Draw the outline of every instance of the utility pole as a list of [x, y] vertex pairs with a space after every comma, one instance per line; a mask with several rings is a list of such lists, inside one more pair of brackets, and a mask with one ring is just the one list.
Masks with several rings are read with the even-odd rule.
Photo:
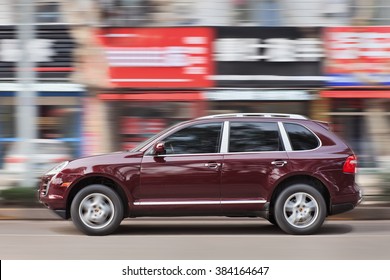
[[36, 96], [34, 89], [35, 77], [33, 52], [31, 50], [34, 46], [33, 41], [35, 38], [34, 13], [35, 0], [16, 0], [16, 15], [18, 30], [18, 39], [20, 55], [17, 65], [17, 81], [21, 89], [17, 93], [16, 99], [17, 115], [17, 137], [21, 143], [21, 152], [26, 159], [26, 167], [22, 179], [21, 186], [28, 187], [35, 186], [34, 177], [32, 156], [35, 151], [31, 140], [37, 138], [36, 119], [37, 119]]

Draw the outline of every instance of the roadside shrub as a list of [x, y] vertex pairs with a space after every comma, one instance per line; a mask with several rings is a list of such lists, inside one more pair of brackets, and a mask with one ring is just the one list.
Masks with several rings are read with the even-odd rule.
[[0, 204], [7, 206], [8, 205], [17, 205], [30, 207], [34, 207], [39, 205], [39, 203], [37, 197], [37, 192], [36, 188], [26, 187], [14, 187], [0, 191]]

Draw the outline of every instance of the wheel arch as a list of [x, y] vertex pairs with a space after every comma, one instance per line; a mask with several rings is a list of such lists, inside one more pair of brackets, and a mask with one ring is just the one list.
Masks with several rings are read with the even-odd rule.
[[321, 180], [316, 177], [310, 175], [302, 174], [299, 175], [294, 175], [284, 179], [276, 185], [269, 200], [270, 203], [269, 208], [269, 212], [271, 216], [273, 213], [274, 207], [276, 199], [283, 190], [289, 186], [300, 183], [307, 184], [313, 187], [323, 195], [326, 204], [327, 212], [327, 216], [330, 212], [330, 206], [331, 198], [329, 190], [326, 186]]
[[128, 216], [129, 211], [128, 202], [128, 198], [124, 190], [118, 182], [113, 179], [106, 176], [100, 175], [90, 175], [92, 176], [85, 177], [75, 183], [72, 187], [69, 193], [67, 198], [66, 211], [66, 217], [69, 218], [71, 217], [70, 211], [71, 205], [74, 199], [78, 192], [79, 192], [86, 187], [93, 184], [97, 184], [106, 186], [114, 190], [119, 196], [122, 202], [124, 211], [124, 218]]

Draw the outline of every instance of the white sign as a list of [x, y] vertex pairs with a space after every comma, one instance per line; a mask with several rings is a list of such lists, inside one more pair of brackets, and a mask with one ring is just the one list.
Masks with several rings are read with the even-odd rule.
[[310, 95], [307, 91], [301, 90], [218, 90], [214, 91], [206, 91], [205, 96], [207, 100], [222, 101], [230, 101], [239, 100], [243, 101], [262, 100], [277, 101], [284, 100], [282, 101], [291, 100], [295, 100], [293, 101], [302, 100], [311, 100], [315, 99], [315, 95]]
[[[47, 39], [33, 39], [28, 42], [27, 45], [28, 56], [31, 62], [48, 62], [52, 61], [51, 57], [55, 55], [55, 51], [52, 47], [53, 43], [53, 40]], [[0, 42], [0, 61], [9, 62], [16, 62], [22, 60], [22, 51], [20, 48], [20, 44], [19, 39], [2, 39]]]
[[215, 61], [231, 61], [253, 62], [258, 61], [281, 62], [318, 61], [324, 57], [323, 44], [319, 39], [313, 38], [302, 38], [298, 39], [276, 38], [260, 39], [258, 38], [220, 38], [215, 41]]

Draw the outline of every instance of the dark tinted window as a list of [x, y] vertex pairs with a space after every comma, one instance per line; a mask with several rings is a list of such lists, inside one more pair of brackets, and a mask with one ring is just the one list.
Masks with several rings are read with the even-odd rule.
[[231, 122], [230, 129], [229, 152], [245, 152], [268, 151], [277, 151], [281, 150], [278, 127], [277, 123], [246, 122]]
[[317, 148], [319, 146], [319, 142], [316, 136], [309, 130], [303, 126], [297, 124], [285, 123], [284, 126], [287, 132], [293, 150], [309, 150]]
[[221, 123], [210, 123], [206, 124], [200, 124], [188, 127], [181, 130], [169, 136], [164, 140], [165, 144], [166, 154], [186, 154], [209, 153], [215, 153], [219, 152], [221, 128], [222, 127]]

